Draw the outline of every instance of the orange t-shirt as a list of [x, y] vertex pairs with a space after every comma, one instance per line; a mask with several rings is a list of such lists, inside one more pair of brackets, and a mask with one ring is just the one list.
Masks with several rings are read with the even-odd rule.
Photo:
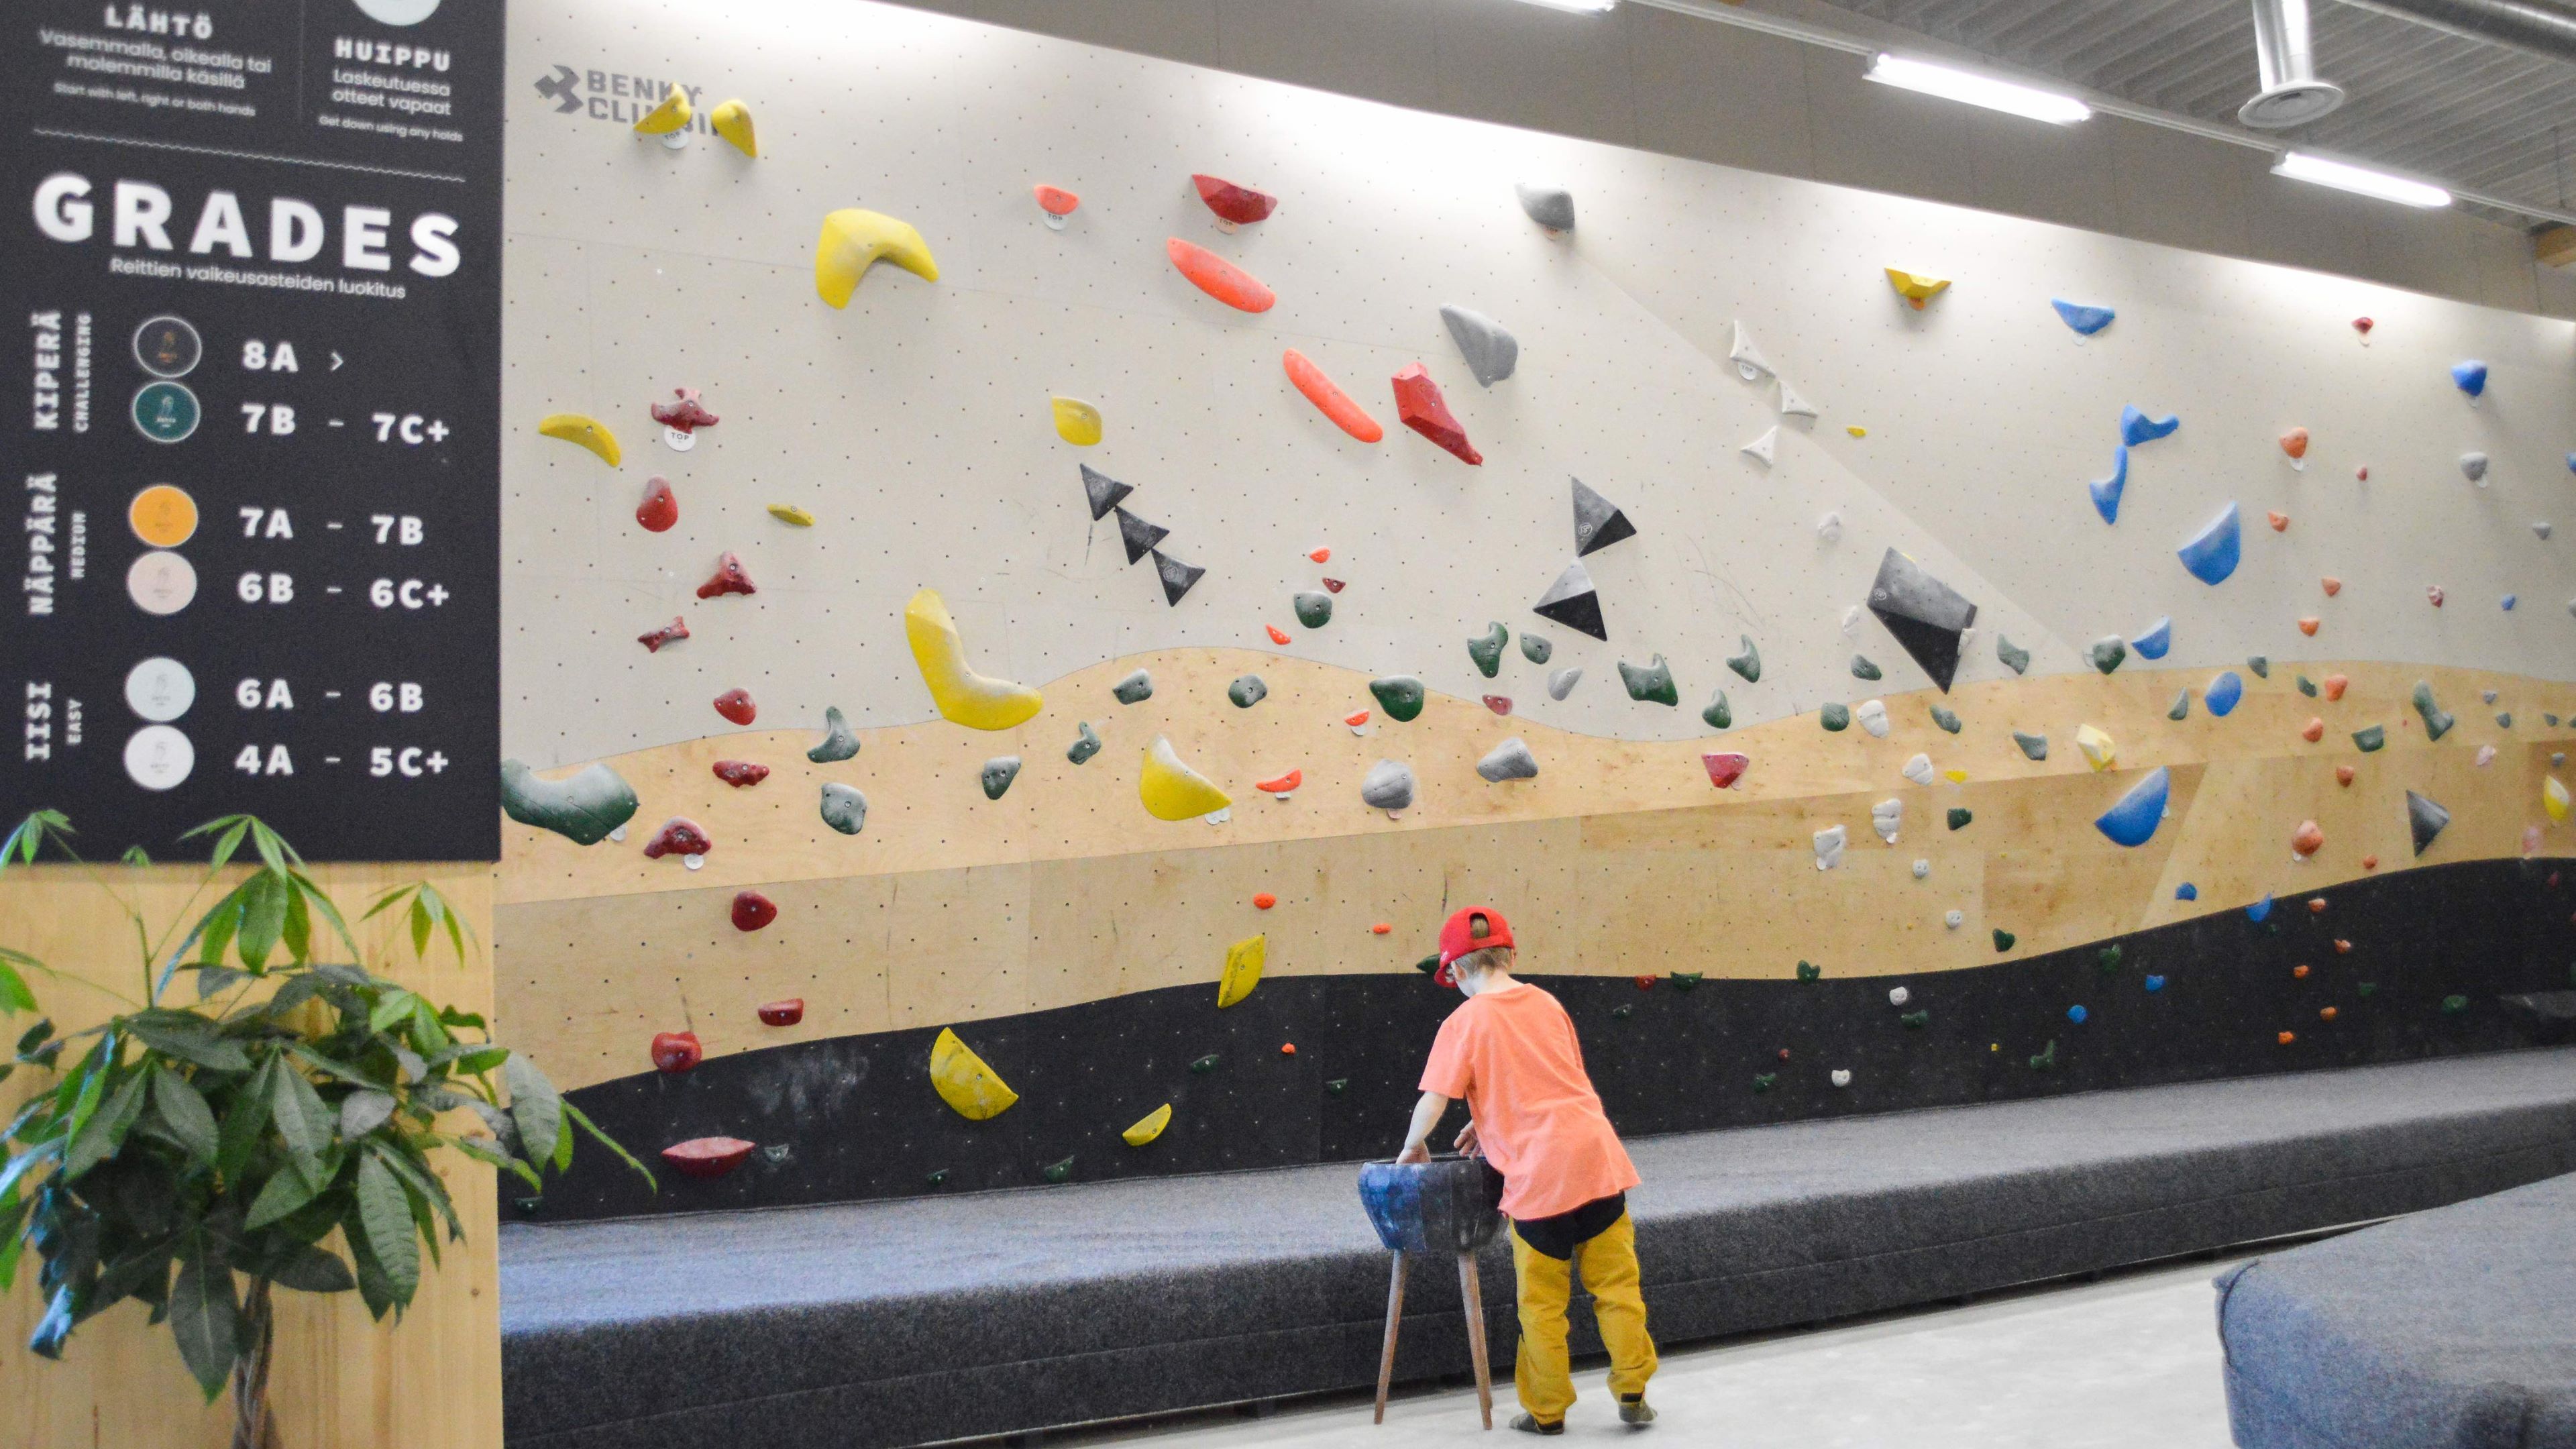
[[1585, 1069], [1574, 1025], [1555, 997], [1524, 981], [1469, 998], [1443, 1022], [1422, 1075], [1421, 1090], [1468, 1102], [1484, 1157], [1507, 1179], [1500, 1207], [1511, 1217], [1524, 1220], [1554, 1216], [1637, 1185], [1641, 1180], [1606, 1116]]

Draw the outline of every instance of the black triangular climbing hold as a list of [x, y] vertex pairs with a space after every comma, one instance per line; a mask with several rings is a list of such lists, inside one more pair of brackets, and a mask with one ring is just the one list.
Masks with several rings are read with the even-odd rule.
[[1606, 628], [1597, 593], [1586, 569], [1578, 560], [1570, 564], [1538, 602], [1531, 607], [1536, 614], [1606, 642]]
[[1949, 691], [1958, 666], [1961, 635], [1973, 625], [1978, 607], [1892, 547], [1886, 552], [1870, 593], [1868, 607], [1942, 691]]
[[2451, 814], [2445, 807], [2425, 796], [2409, 789], [2406, 793], [2407, 810], [2414, 854], [2420, 858], [2451, 820]]
[[1128, 562], [1132, 565], [1147, 556], [1170, 531], [1138, 517], [1121, 507], [1113, 507], [1120, 530]]
[[1165, 591], [1168, 605], [1176, 606], [1207, 571], [1203, 568], [1187, 564], [1154, 551], [1151, 555], [1154, 561]]
[[1079, 465], [1092, 520], [1096, 522], [1104, 517], [1127, 496], [1133, 492], [1133, 487], [1109, 477], [1085, 464]]
[[1636, 535], [1636, 530], [1620, 509], [1577, 479], [1572, 479], [1572, 488], [1575, 552], [1578, 558]]

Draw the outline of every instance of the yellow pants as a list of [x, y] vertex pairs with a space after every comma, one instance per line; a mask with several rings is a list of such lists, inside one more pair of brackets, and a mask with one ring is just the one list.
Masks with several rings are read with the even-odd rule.
[[1607, 1381], [1613, 1396], [1642, 1394], [1659, 1361], [1648, 1332], [1632, 1220], [1624, 1212], [1609, 1228], [1577, 1247], [1570, 1261], [1552, 1258], [1533, 1249], [1512, 1229], [1520, 1330], [1514, 1371], [1518, 1397], [1524, 1409], [1543, 1424], [1561, 1420], [1575, 1400], [1567, 1349], [1568, 1311], [1576, 1270], [1592, 1296], [1595, 1320], [1613, 1362]]

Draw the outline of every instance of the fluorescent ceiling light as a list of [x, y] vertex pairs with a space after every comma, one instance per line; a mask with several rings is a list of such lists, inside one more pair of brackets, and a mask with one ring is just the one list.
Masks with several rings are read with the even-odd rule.
[[1562, 11], [1593, 14], [1606, 13], [1614, 8], [1619, 0], [1524, 0], [1524, 2]]
[[2276, 174], [2420, 208], [2448, 207], [2454, 201], [2451, 193], [2438, 186], [2321, 157], [2311, 153], [2292, 151], [2284, 153], [2271, 169]]
[[1882, 53], [1875, 55], [1866, 74], [1869, 80], [2055, 124], [2069, 124], [2089, 119], [2092, 108], [2075, 98], [1945, 66]]

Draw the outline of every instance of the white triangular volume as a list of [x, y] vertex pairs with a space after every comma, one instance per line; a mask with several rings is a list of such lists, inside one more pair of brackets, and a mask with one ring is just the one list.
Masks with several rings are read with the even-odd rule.
[[1773, 369], [1754, 344], [1747, 330], [1738, 320], [1734, 325], [1734, 337], [1730, 358], [1743, 378], [1748, 381], [1758, 380], [1762, 376], [1772, 374]]
[[1783, 380], [1780, 385], [1779, 414], [1785, 417], [1793, 416], [1813, 419], [1819, 416], [1817, 409]]
[[1740, 451], [1757, 459], [1765, 465], [1774, 463], [1778, 430], [1776, 424], [1751, 442], [1743, 446]]

